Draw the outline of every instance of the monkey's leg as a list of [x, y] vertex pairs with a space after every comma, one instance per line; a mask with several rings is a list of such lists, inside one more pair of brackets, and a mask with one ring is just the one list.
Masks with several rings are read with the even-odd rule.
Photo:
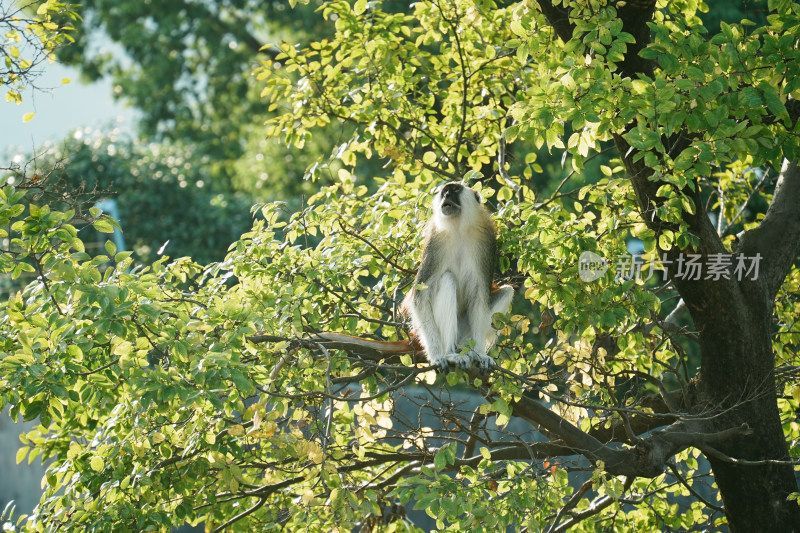
[[456, 350], [458, 327], [457, 287], [454, 275], [449, 272], [445, 272], [440, 279], [432, 304], [434, 316], [434, 321], [439, 333], [441, 341], [441, 355], [439, 363], [431, 363], [444, 368], [451, 364], [463, 366], [463, 358]]
[[513, 298], [514, 290], [512, 286], [503, 286], [494, 291], [490, 296], [490, 300], [488, 306], [476, 300], [470, 311], [470, 326], [476, 345], [471, 354], [472, 362], [478, 368], [487, 369], [492, 367], [495, 363], [493, 358], [487, 353], [493, 345], [497, 334], [492, 325], [492, 318], [495, 313], [506, 313]]
[[514, 288], [508, 285], [504, 285], [496, 289], [490, 296], [490, 323], [489, 334], [486, 338], [486, 351], [488, 351], [493, 345], [497, 335], [497, 331], [491, 326], [491, 321], [494, 314], [499, 313], [506, 314], [509, 310], [514, 294]]
[[445, 368], [451, 363], [454, 363], [453, 356], [455, 349], [458, 323], [457, 318], [456, 283], [452, 274], [446, 271], [437, 282], [433, 282], [430, 287], [417, 293], [417, 298], [415, 302], [416, 314], [416, 328], [421, 341], [426, 350], [428, 358], [432, 365]]
[[465, 340], [469, 340], [474, 342], [474, 346], [469, 353], [470, 364], [480, 369], [488, 369], [495, 365], [493, 358], [487, 354], [487, 350], [488, 346], [486, 340], [490, 333], [491, 329], [491, 318], [490, 309], [484, 299], [475, 296], [468, 310], [469, 331]]

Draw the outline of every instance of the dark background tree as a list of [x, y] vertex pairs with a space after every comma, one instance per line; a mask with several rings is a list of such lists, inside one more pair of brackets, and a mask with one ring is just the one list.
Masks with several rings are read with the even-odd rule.
[[224, 258], [228, 248], [252, 223], [251, 207], [254, 201], [250, 196], [220, 186], [210, 168], [210, 156], [195, 153], [192, 145], [182, 147], [167, 143], [136, 143], [119, 136], [95, 134], [86, 138], [66, 140], [44, 152], [37, 160], [37, 166], [58, 168], [48, 177], [72, 195], [81, 190], [99, 200], [110, 198], [117, 200], [120, 221], [123, 225], [126, 244], [141, 262], [149, 263], [157, 259], [157, 251], [173, 257], [191, 256], [203, 265]]

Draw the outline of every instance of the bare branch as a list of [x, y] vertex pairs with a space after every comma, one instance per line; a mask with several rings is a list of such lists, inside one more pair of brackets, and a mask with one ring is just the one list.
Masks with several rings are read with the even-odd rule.
[[236, 515], [229, 520], [213, 530], [213, 533], [218, 533], [226, 530], [228, 527], [242, 519], [256, 511], [260, 508], [266, 503], [267, 499], [265, 498], [259, 498], [257, 502], [251, 507], [247, 509]]

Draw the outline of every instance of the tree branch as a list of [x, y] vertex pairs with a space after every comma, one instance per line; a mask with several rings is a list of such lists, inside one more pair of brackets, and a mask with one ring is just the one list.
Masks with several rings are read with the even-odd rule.
[[[617, 501], [609, 495], [607, 495], [596, 499], [590, 504], [588, 508], [578, 513], [574, 513], [571, 519], [555, 528], [551, 528], [547, 533], [564, 533], [584, 519], [597, 514], [610, 505]], [[634, 477], [627, 477], [623, 486], [623, 494], [629, 490], [634, 480]]]
[[[618, 3], [616, 7], [618, 16], [623, 23], [622, 31], [629, 33], [634, 37], [634, 42], [628, 45], [624, 58], [620, 66], [621, 76], [634, 77], [637, 73], [652, 74], [653, 63], [639, 56], [639, 52], [649, 44], [650, 38], [650, 30], [647, 24], [652, 18], [655, 8], [656, 0], [628, 0], [623, 3]], [[569, 19], [569, 10], [562, 5], [555, 6], [551, 0], [538, 0], [539, 8], [558, 35], [565, 43], [572, 39], [575, 26]]]
[[784, 160], [771, 203], [763, 220], [755, 229], [739, 234], [740, 242], [738, 250], [747, 257], [761, 256], [759, 277], [765, 280], [767, 287], [769, 302], [772, 302], [800, 249], [800, 168], [797, 161]]
[[259, 498], [257, 502], [253, 506], [238, 514], [233, 517], [218, 527], [214, 529], [212, 533], [218, 533], [224, 531], [229, 527], [240, 520], [253, 513], [263, 506], [267, 500], [266, 498]]
[[538, 3], [542, 12], [545, 16], [550, 24], [555, 30], [559, 38], [566, 43], [571, 39], [575, 25], [569, 19], [569, 11], [562, 5], [555, 6], [550, 0], [539, 0]]
[[699, 501], [708, 507], [718, 512], [724, 512], [723, 508], [712, 503], [705, 498], [694, 489], [683, 477], [674, 463], [669, 463], [668, 466], [679, 483], [683, 486]]
[[[671, 457], [690, 446], [714, 452], [716, 446], [734, 437], [752, 434], [752, 430], [745, 425], [714, 432], [708, 432], [709, 423], [707, 419], [679, 419], [664, 429], [656, 431], [636, 441], [633, 446], [626, 448], [607, 445], [592, 434], [583, 431], [539, 401], [524, 396], [511, 404], [512, 414], [557, 438], [545, 443], [534, 443], [525, 447], [526, 458], [544, 456], [582, 455], [595, 464], [603, 462], [607, 474], [651, 478], [661, 474]], [[318, 333], [308, 338], [294, 339], [263, 334], [247, 337], [252, 342], [293, 342], [309, 349], [340, 349], [357, 354], [367, 360], [388, 362], [408, 352], [418, 362], [424, 362], [424, 352], [414, 349], [410, 341], [380, 341], [336, 333]], [[486, 376], [474, 369], [467, 371], [470, 382], [479, 377], [485, 380]], [[521, 451], [516, 449], [503, 451], [498, 457], [508, 458], [504, 454], [510, 453], [515, 459]], [[455, 464], [468, 464], [477, 458], [458, 459]], [[489, 399], [493, 399], [493, 395], [484, 389], [483, 394]]]

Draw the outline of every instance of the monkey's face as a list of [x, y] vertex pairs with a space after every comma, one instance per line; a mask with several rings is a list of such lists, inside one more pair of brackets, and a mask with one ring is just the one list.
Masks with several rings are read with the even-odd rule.
[[455, 182], [451, 182], [444, 185], [436, 195], [434, 201], [434, 208], [442, 215], [446, 217], [456, 217], [461, 214], [464, 209], [470, 209], [479, 205], [479, 198], [477, 193], [473, 190]]

